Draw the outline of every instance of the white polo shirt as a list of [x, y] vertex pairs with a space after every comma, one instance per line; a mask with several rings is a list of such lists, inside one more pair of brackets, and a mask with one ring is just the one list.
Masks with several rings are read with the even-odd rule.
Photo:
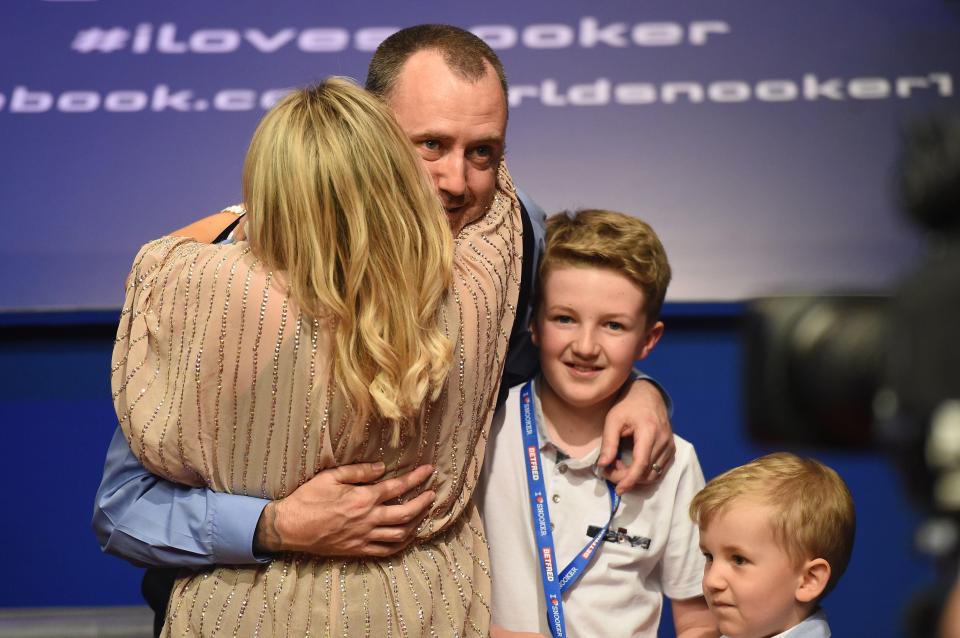
[[[705, 484], [693, 445], [675, 435], [676, 459], [656, 485], [635, 489], [625, 495], [609, 530], [618, 533], [619, 542], [604, 541], [582, 578], [563, 595], [567, 633], [572, 637], [657, 636], [663, 595], [680, 600], [702, 595], [703, 556], [699, 548], [699, 534], [687, 511], [691, 499]], [[485, 458], [484, 474], [476, 493], [489, 543], [493, 586], [493, 622], [508, 629], [550, 635], [528, 495], [520, 421], [520, 387], [514, 387], [502, 409], [495, 415]], [[546, 433], [539, 397], [534, 391], [542, 465], [555, 544], [557, 574], [589, 543], [588, 526], [602, 527], [610, 516], [610, 499], [604, 480], [595, 467], [600, 447], [581, 459], [562, 458]]]

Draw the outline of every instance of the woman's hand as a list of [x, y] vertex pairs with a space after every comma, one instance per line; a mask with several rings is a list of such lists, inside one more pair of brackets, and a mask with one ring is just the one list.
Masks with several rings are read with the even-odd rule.
[[[237, 215], [231, 212], [224, 211], [206, 217], [175, 231], [169, 234], [176, 236], [187, 237], [202, 243], [212, 243], [219, 235], [223, 230], [237, 219]], [[245, 224], [245, 219], [241, 219], [239, 226]]]
[[247, 221], [247, 217], [245, 214], [239, 221], [233, 232], [233, 237], [235, 241], [247, 241], [246, 229]]

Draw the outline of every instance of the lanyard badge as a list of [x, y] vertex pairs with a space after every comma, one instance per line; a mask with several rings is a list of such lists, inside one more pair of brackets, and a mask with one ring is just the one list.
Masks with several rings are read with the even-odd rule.
[[545, 484], [542, 474], [542, 466], [532, 390], [532, 381], [528, 381], [521, 389], [520, 409], [523, 450], [534, 534], [536, 540], [547, 611], [547, 621], [553, 638], [562, 638], [567, 635], [563, 613], [562, 594], [578, 581], [595, 555], [599, 545], [604, 539], [620, 503], [620, 497], [610, 482], [606, 481], [611, 503], [611, 512], [608, 521], [566, 567], [558, 573]]

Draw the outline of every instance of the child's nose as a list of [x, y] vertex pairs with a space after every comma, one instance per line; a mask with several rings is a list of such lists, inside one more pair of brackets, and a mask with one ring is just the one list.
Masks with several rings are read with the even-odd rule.
[[705, 568], [703, 580], [703, 586], [705, 590], [718, 591], [723, 589], [725, 585], [725, 582], [720, 573], [720, 570], [714, 566], [709, 565]]
[[592, 330], [586, 329], [581, 329], [573, 343], [573, 349], [575, 354], [584, 357], [590, 357], [595, 356], [598, 352], [598, 343], [593, 334]]

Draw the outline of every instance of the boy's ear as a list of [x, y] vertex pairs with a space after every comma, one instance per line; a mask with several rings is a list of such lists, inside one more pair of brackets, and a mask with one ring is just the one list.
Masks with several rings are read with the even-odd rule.
[[829, 581], [831, 573], [831, 568], [829, 564], [825, 559], [820, 558], [816, 558], [806, 562], [803, 566], [795, 595], [798, 602], [803, 603], [810, 603], [815, 601], [821, 596]]
[[635, 357], [636, 360], [644, 359], [652, 350], [662, 336], [664, 329], [664, 323], [658, 320], [648, 331], [639, 345]]
[[531, 320], [529, 325], [529, 329], [531, 336], [531, 340], [534, 346], [539, 348], [540, 344], [539, 336], [537, 328], [537, 318], [535, 313]]

